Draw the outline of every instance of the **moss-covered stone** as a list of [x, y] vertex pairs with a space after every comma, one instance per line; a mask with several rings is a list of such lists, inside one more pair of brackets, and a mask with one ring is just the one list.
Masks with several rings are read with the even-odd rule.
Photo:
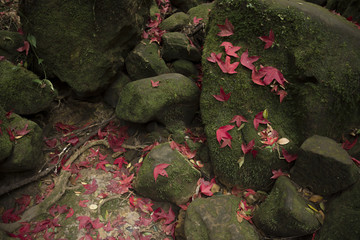
[[277, 180], [271, 192], [267, 198], [254, 213], [253, 220], [256, 226], [266, 234], [266, 235], [274, 237], [293, 237], [307, 235], [312, 233], [320, 227], [320, 223], [317, 218], [316, 213], [307, 206], [307, 202], [299, 195], [296, 188], [289, 178], [282, 176], [280, 176]]
[[46, 73], [55, 75], [62, 81], [66, 82], [79, 94], [83, 95], [93, 93], [109, 84], [110, 80], [124, 63], [125, 56], [139, 42], [143, 27], [148, 19], [151, 0], [117, 1], [112, 0], [98, 1], [40, 0], [35, 2], [24, 1], [20, 9], [24, 31], [33, 35], [37, 41], [37, 51], [40, 58], [44, 59], [43, 63], [46, 67]]
[[[174, 73], [169, 74], [165, 74], [150, 78], [146, 78], [128, 83], [124, 88], [120, 96], [116, 109], [116, 114], [118, 117], [128, 121], [139, 123], [145, 123], [153, 120], [157, 120], [167, 126], [173, 125], [175, 127], [181, 122], [190, 123], [194, 115], [198, 108], [199, 91], [195, 83], [188, 78], [180, 74]], [[155, 82], [159, 81], [159, 87], [152, 87], [151, 81]]]
[[115, 108], [122, 90], [127, 83], [131, 82], [131, 79], [125, 74], [121, 72], [117, 78], [107, 89], [104, 95], [104, 101], [111, 106]]
[[174, 6], [178, 8], [182, 11], [186, 12], [191, 8], [196, 6], [206, 1], [204, 0], [171, 0], [171, 2]]
[[[200, 172], [194, 168], [190, 162], [179, 152], [176, 149], [172, 150], [169, 143], [165, 143], [157, 146], [151, 150], [144, 160], [134, 184], [134, 187], [138, 193], [146, 197], [148, 197], [156, 201], [168, 201], [178, 205], [185, 204], [195, 192], [197, 186], [197, 182], [200, 177]], [[159, 175], [156, 182], [154, 178], [154, 168], [159, 164], [164, 164], [162, 163], [170, 164], [165, 170], [169, 176], [167, 177]]]
[[169, 73], [170, 71], [164, 61], [159, 55], [160, 51], [158, 45], [155, 43], [150, 43], [140, 42], [136, 47], [128, 56], [126, 59], [126, 68], [128, 73], [132, 80], [136, 80], [144, 78], [156, 76], [162, 74]]
[[[215, 173], [223, 182], [245, 186], [253, 180], [242, 175], [237, 162], [242, 155], [241, 144], [245, 139], [246, 143], [255, 138], [256, 146], [260, 147], [259, 138], [256, 131], [247, 128], [253, 129], [252, 122], [256, 114], [265, 109], [269, 112], [268, 120], [281, 137], [287, 137], [291, 143], [285, 146], [286, 150], [295, 153], [298, 146], [308, 137], [314, 134], [326, 136], [336, 139], [340, 137], [344, 131], [355, 127], [359, 124], [360, 114], [358, 107], [360, 101], [358, 80], [360, 76], [360, 32], [353, 25], [342, 18], [332, 14], [327, 10], [315, 5], [301, 1], [239, 0], [217, 0], [212, 10], [203, 55], [203, 90], [201, 95], [200, 106], [201, 112]], [[224, 60], [224, 49], [219, 45], [226, 40], [237, 46], [242, 46], [239, 55], [248, 48], [250, 56], [262, 56], [254, 65], [272, 66], [278, 68], [290, 83], [285, 85], [288, 94], [280, 105], [278, 96], [271, 92], [271, 88], [257, 85], [251, 81], [251, 71], [240, 65], [236, 70], [237, 74], [224, 74], [217, 65], [206, 60], [212, 52], [218, 53], [222, 51]], [[234, 129], [229, 132], [233, 137], [232, 148], [219, 148], [219, 144], [216, 139], [216, 130], [220, 127], [228, 124], [234, 115], [242, 115], [249, 121], [241, 132]], [[226, 38], [217, 36], [219, 29], [217, 24], [224, 24], [226, 17], [235, 26], [234, 34]], [[257, 38], [268, 34], [271, 28], [275, 34], [275, 42], [272, 48], [264, 50], [264, 43]], [[226, 102], [219, 102], [212, 95], [218, 94], [221, 85], [226, 93], [231, 92], [231, 98]]]
[[340, 144], [331, 139], [315, 135], [307, 139], [301, 146], [301, 150], [294, 166], [291, 170], [291, 175], [295, 182], [302, 186], [310, 189], [314, 192], [320, 195], [330, 195], [343, 190], [355, 183], [360, 178], [359, 169], [351, 159], [348, 153], [342, 148]]
[[209, 15], [212, 8], [214, 4], [214, 2], [210, 2], [212, 3], [204, 3], [190, 9], [189, 9], [188, 13], [190, 17], [190, 18], [192, 21], [194, 17], [198, 18], [202, 18], [204, 19], [200, 20], [206, 24], [207, 24], [209, 20]]
[[190, 240], [231, 239], [250, 239], [252, 240], [261, 239], [260, 236], [255, 229], [249, 222], [245, 220], [239, 223], [236, 216], [236, 212], [241, 199], [234, 196], [214, 196], [209, 198], [199, 198], [190, 203], [186, 212], [185, 225], [185, 231], [186, 239]]
[[316, 240], [328, 240], [347, 239], [351, 240], [356, 239], [360, 236], [360, 230], [359, 226], [360, 218], [360, 181], [359, 181], [349, 189], [345, 191], [339, 196], [335, 196], [335, 198], [329, 202], [325, 215], [326, 215], [324, 223], [322, 227], [316, 235]]
[[183, 12], [179, 12], [172, 14], [172, 15], [161, 22], [159, 26], [161, 28], [159, 29], [165, 30], [171, 32], [175, 31], [179, 31], [184, 27], [190, 23], [190, 20], [189, 15]]
[[11, 155], [13, 147], [13, 145], [9, 138], [9, 136], [10, 135], [6, 134], [6, 129], [9, 129], [9, 122], [7, 118], [6, 117], [6, 113], [2, 107], [0, 105], [0, 127], [2, 134], [0, 134], [0, 163], [6, 159]]
[[7, 111], [13, 110], [19, 114], [33, 114], [39, 112], [48, 108], [56, 96], [57, 94], [48, 83], [44, 82], [44, 86], [38, 76], [22, 67], [16, 66], [7, 61], [0, 61], [0, 100], [0, 105]]
[[171, 61], [179, 59], [183, 59], [188, 60], [194, 62], [199, 62], [201, 59], [201, 54], [199, 50], [195, 47], [190, 44], [189, 40], [186, 36], [185, 34], [178, 32], [168, 32], [170, 33], [165, 33], [162, 37], [163, 43], [162, 56], [164, 60], [168, 62]]
[[360, 2], [356, 0], [327, 0], [326, 5], [327, 8], [331, 10], [335, 10], [338, 13], [347, 18], [348, 17], [352, 17], [353, 21], [359, 22], [360, 20]]
[[[12, 113], [10, 118], [3, 126], [7, 129], [16, 129], [12, 132], [16, 135], [15, 131], [23, 130], [27, 124], [27, 130], [31, 131], [25, 135], [14, 140], [14, 142], [11, 142], [12, 147], [12, 151], [10, 156], [0, 164], [0, 172], [22, 172], [35, 169], [43, 165], [44, 161], [42, 150], [42, 130], [36, 123], [29, 120], [25, 119], [14, 113]], [[6, 150], [10, 149], [9, 148], [8, 143], [6, 143]], [[10, 136], [4, 132], [3, 135]], [[4, 154], [5, 157], [8, 154]]]
[[20, 34], [21, 33], [2, 30], [0, 30], [0, 56], [3, 56], [10, 61], [14, 62], [19, 54], [20, 53], [16, 50], [24, 45], [24, 39], [22, 35]]
[[193, 79], [197, 78], [198, 72], [198, 71], [195, 65], [191, 62], [183, 59], [180, 59], [174, 62], [173, 61], [173, 65], [174, 71], [188, 77]]

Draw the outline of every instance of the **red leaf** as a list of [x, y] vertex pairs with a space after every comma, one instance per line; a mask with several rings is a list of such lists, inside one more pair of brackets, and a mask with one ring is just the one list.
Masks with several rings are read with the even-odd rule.
[[50, 148], [54, 148], [55, 147], [57, 143], [57, 139], [55, 138], [51, 139], [47, 139], [45, 140], [45, 144]]
[[75, 219], [79, 221], [79, 230], [83, 228], [85, 228], [88, 223], [91, 223], [91, 221], [90, 217], [86, 216], [79, 216]]
[[109, 220], [108, 222], [103, 228], [106, 232], [110, 232], [111, 231], [115, 229], [111, 226], [111, 222]]
[[6, 116], [7, 119], [11, 119], [10, 118], [13, 112], [13, 108], [12, 110], [8, 111], [5, 116]]
[[253, 62], [255, 62], [260, 58], [259, 56], [255, 56], [249, 57], [248, 54], [248, 49], [241, 55], [240, 62], [241, 64], [246, 67], [250, 69], [250, 70], [254, 70], [255, 69], [255, 65], [254, 67]]
[[71, 138], [66, 141], [66, 142], [72, 144], [70, 145], [75, 146], [79, 141], [78, 137], [76, 136], [72, 136]]
[[222, 72], [230, 74], [233, 74], [238, 73], [234, 70], [238, 67], [239, 63], [240, 62], [235, 62], [231, 64], [230, 61], [230, 56], [226, 56], [225, 61], [225, 63], [220, 60], [217, 61], [218, 66], [219, 66], [222, 71]]
[[152, 218], [154, 222], [158, 221], [160, 219], [165, 219], [164, 225], [165, 224], [169, 224], [175, 220], [175, 215], [173, 211], [170, 206], [168, 213], [163, 209], [159, 207], [153, 213]]
[[15, 130], [15, 134], [18, 136], [23, 136], [30, 132], [32, 130], [27, 130], [28, 124], [26, 124], [22, 130]]
[[232, 148], [231, 143], [231, 139], [223, 139], [223, 141], [220, 147], [221, 148], [225, 148], [223, 147], [230, 146], [228, 147]]
[[353, 157], [351, 157], [351, 160], [358, 166], [360, 166], [360, 161]]
[[274, 80], [276, 80], [280, 85], [284, 85], [285, 81], [286, 82], [288, 81], [284, 78], [282, 73], [276, 68], [269, 66], [267, 66], [260, 69], [259, 72], [265, 72], [266, 75], [265, 76], [263, 80], [263, 81], [265, 85], [269, 85]]
[[213, 185], [214, 184], [207, 181], [203, 180], [201, 182], [200, 188], [200, 192], [205, 195], [208, 196], [212, 196], [213, 194], [213, 192], [211, 192], [211, 189]]
[[83, 207], [87, 207], [87, 205], [85, 203], [89, 202], [89, 200], [82, 200], [80, 201], [79, 202], [79, 206]]
[[28, 41], [24, 41], [24, 46], [17, 49], [18, 52], [21, 52], [26, 51], [26, 54], [27, 56], [29, 51], [30, 45]]
[[252, 189], [246, 189], [245, 192], [246, 190], [245, 198], [246, 198], [251, 195], [255, 196], [254, 195], [257, 193]]
[[240, 127], [242, 122], [248, 122], [243, 116], [239, 115], [235, 115], [230, 122], [231, 123], [236, 122], [236, 126], [239, 127]]
[[225, 47], [225, 51], [227, 55], [235, 57], [239, 58], [238, 54], [236, 54], [237, 51], [241, 49], [241, 47], [239, 46], [233, 46], [232, 43], [228, 42], [224, 42], [219, 46], [223, 46]]
[[68, 218], [72, 217], [74, 213], [74, 212], [73, 208], [70, 208], [68, 213], [65, 218], [67, 219]]
[[264, 124], [271, 123], [268, 120], [263, 117], [263, 111], [262, 111], [258, 113], [255, 117], [253, 121], [254, 127], [257, 131], [259, 124]]
[[15, 137], [12, 132], [10, 128], [7, 128], [7, 130], [9, 137], [10, 141], [14, 141], [15, 139]]
[[216, 54], [217, 53], [212, 53], [209, 55], [211, 56], [206, 59], [209, 61], [215, 63], [219, 61], [221, 61], [221, 59], [222, 53]]
[[17, 215], [11, 212], [15, 211], [14, 210], [14, 208], [10, 208], [12, 209], [9, 209], [3, 212], [2, 219], [3, 222], [5, 223], [9, 223], [19, 221], [21, 218]]
[[265, 44], [264, 49], [268, 49], [269, 48], [273, 45], [274, 39], [274, 34], [272, 30], [273, 29], [270, 29], [269, 36], [263, 36], [258, 38], [263, 41], [264, 43], [265, 41]]
[[166, 168], [171, 164], [162, 163], [164, 164], [159, 164], [156, 166], [155, 167], [153, 173], [155, 181], [156, 182], [158, 175], [161, 175], [165, 177], [168, 177], [168, 175], [166, 171], [165, 172], [165, 168]]
[[88, 189], [82, 194], [86, 194], [86, 195], [94, 193], [97, 189], [98, 186], [96, 180], [97, 179], [93, 179], [92, 183], [90, 184], [86, 184], [82, 186], [86, 189]]
[[232, 139], [232, 136], [227, 132], [230, 130], [234, 128], [234, 126], [230, 125], [227, 125], [220, 127], [216, 132], [217, 139], [220, 145], [221, 140], [226, 139]]
[[155, 81], [151, 80], [151, 84], [153, 88], [155, 88], [159, 86], [159, 83], [160, 81], [153, 82]]
[[289, 176], [289, 174], [285, 173], [283, 173], [281, 169], [277, 169], [279, 170], [272, 170], [273, 176], [272, 175], [271, 179], [276, 179], [281, 176]]
[[288, 163], [292, 162], [296, 160], [298, 156], [297, 154], [292, 155], [290, 154], [283, 148], [282, 151], [282, 153], [285, 159]]
[[97, 162], [96, 169], [96, 170], [100, 168], [104, 170], [106, 173], [107, 171], [105, 165], [108, 164], [109, 164], [109, 162], [105, 160], [103, 161], [102, 161], [98, 163]]
[[353, 146], [354, 147], [357, 142], [358, 136], [351, 144], [345, 137], [345, 141], [342, 145], [342, 148], [346, 150], [350, 150]]
[[124, 137], [117, 137], [110, 134], [108, 136], [108, 141], [110, 146], [114, 152], [125, 152], [125, 150], [122, 146], [123, 143], [125, 139]]
[[117, 164], [119, 168], [122, 168], [123, 164], [129, 164], [127, 163], [129, 162], [125, 161], [125, 157], [120, 157], [115, 159], [113, 164], [115, 165]]
[[230, 36], [233, 35], [234, 27], [228, 19], [226, 17], [225, 24], [223, 25], [218, 25], [220, 24], [216, 25], [219, 27], [220, 31], [217, 35], [222, 37], [226, 36]]
[[99, 218], [97, 218], [93, 221], [91, 221], [91, 224], [94, 229], [98, 229], [103, 227], [105, 225], [101, 223], [100, 224]]
[[241, 146], [241, 148], [244, 154], [246, 154], [250, 152], [252, 152], [250, 151], [254, 148], [255, 142], [254, 138], [253, 140], [250, 141], [247, 145], [243, 143]]
[[200, 23], [201, 20], [203, 20], [203, 18], [197, 18], [196, 15], [193, 19], [193, 23], [196, 25]]
[[230, 91], [227, 95], [224, 91], [222, 87], [220, 87], [220, 94], [218, 95], [213, 95], [213, 97], [219, 101], [223, 102], [227, 101], [230, 97], [231, 96], [231, 92]]
[[280, 96], [280, 104], [282, 102], [285, 97], [286, 95], [287, 97], [287, 92], [284, 90], [279, 90], [276, 94]]

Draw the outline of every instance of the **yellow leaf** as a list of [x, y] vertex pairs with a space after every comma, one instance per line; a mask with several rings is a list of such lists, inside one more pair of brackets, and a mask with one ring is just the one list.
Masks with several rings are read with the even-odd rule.
[[309, 204], [308, 203], [308, 207], [315, 212], [319, 213], [317, 212], [319, 212], [316, 208]]
[[323, 197], [319, 195], [312, 195], [309, 199], [309, 201], [316, 203], [317, 203], [323, 200]]
[[263, 116], [266, 120], [268, 117], [268, 111], [266, 108], [263, 112]]

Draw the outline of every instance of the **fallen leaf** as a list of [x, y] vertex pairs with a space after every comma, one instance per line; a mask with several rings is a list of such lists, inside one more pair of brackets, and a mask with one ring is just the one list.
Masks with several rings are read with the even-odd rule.
[[226, 56], [225, 61], [225, 63], [220, 60], [217, 61], [218, 66], [219, 66], [223, 73], [233, 74], [238, 73], [234, 70], [238, 67], [239, 63], [240, 62], [235, 62], [231, 64], [230, 60], [230, 56]]
[[85, 203], [89, 202], [89, 200], [80, 200], [79, 202], [79, 206], [83, 207], [87, 207], [87, 205]]
[[125, 161], [125, 157], [119, 157], [115, 159], [113, 164], [115, 165], [119, 165], [117, 166], [121, 169], [124, 163], [125, 164], [129, 164], [127, 163], [129, 162]]
[[225, 51], [227, 55], [235, 57], [239, 58], [237, 57], [239, 57], [236, 53], [237, 51], [241, 49], [241, 47], [239, 46], [233, 46], [232, 43], [228, 42], [224, 42], [219, 46], [223, 46], [225, 47]]
[[254, 127], [257, 131], [259, 124], [264, 124], [271, 123], [268, 120], [263, 117], [263, 113], [264, 111], [260, 112], [255, 116], [255, 117], [253, 121]]
[[197, 18], [196, 15], [193, 19], [193, 23], [196, 25], [200, 23], [201, 20], [203, 20], [203, 18]]
[[73, 217], [74, 212], [73, 208], [70, 208], [68, 213], [65, 218], [66, 219], [71, 217], [72, 215]]
[[276, 94], [280, 96], [280, 104], [282, 102], [285, 97], [286, 95], [287, 97], [287, 92], [284, 90], [279, 90]]
[[285, 145], [289, 143], [290, 141], [286, 138], [281, 138], [276, 142], [281, 145]]
[[271, 179], [276, 179], [281, 176], [289, 176], [289, 174], [285, 173], [283, 173], [281, 169], [277, 169], [279, 170], [272, 170], [273, 176], [272, 175]]
[[209, 61], [215, 63], [219, 61], [221, 61], [221, 59], [222, 53], [216, 54], [217, 53], [212, 53], [209, 55], [211, 56], [206, 59]]
[[220, 87], [220, 94], [218, 95], [213, 95], [213, 97], [217, 100], [222, 102], [226, 102], [230, 97], [231, 96], [231, 92], [230, 91], [227, 95], [224, 91], [222, 87]]
[[357, 142], [358, 138], [357, 136], [356, 138], [352, 143], [345, 138], [343, 139], [345, 140], [343, 144], [342, 142], [342, 148], [346, 150], [349, 150], [354, 147]]
[[14, 138], [19, 139], [19, 137], [21, 137], [25, 135], [31, 131], [31, 129], [29, 130], [27, 130], [28, 124], [26, 124], [23, 129], [19, 130], [15, 130], [16, 137]]
[[298, 156], [297, 154], [292, 154], [294, 155], [289, 154], [285, 149], [282, 149], [282, 153], [285, 159], [288, 163], [292, 162], [296, 160]]
[[273, 45], [274, 41], [274, 34], [272, 30], [273, 29], [270, 29], [269, 36], [262, 36], [258, 38], [263, 41], [264, 43], [265, 41], [265, 44], [264, 49], [268, 49], [269, 48]]
[[151, 80], [151, 84], [153, 88], [159, 87], [159, 83], [160, 81], [153, 82], [155, 81]]
[[251, 70], [254, 70], [255, 68], [256, 67], [252, 64], [255, 62], [261, 57], [257, 56], [253, 56], [249, 57], [248, 54], [248, 49], [241, 55], [240, 62], [241, 64]]
[[222, 37], [229, 36], [233, 35], [234, 27], [230, 21], [226, 18], [225, 23], [226, 24], [222, 25], [218, 24], [217, 26], [219, 27], [220, 31], [217, 35]]
[[158, 175], [165, 176], [163, 177], [168, 177], [168, 175], [166, 171], [165, 172], [165, 168], [166, 168], [171, 164], [162, 163], [164, 164], [159, 164], [156, 166], [155, 167], [153, 173], [155, 181], [155, 183], [158, 177]]
[[252, 140], [247, 144], [242, 143], [241, 148], [244, 154], [246, 154], [250, 152], [252, 152], [250, 151], [254, 148], [255, 142], [254, 138], [253, 140]]
[[235, 122], [237, 127], [240, 127], [241, 123], [244, 122], [248, 122], [243, 116], [239, 115], [235, 115], [230, 122], [231, 123]]
[[26, 56], [27, 56], [29, 51], [30, 45], [28, 41], [24, 41], [24, 46], [17, 49], [15, 49], [19, 52], [21, 52], [25, 51], [26, 52]]
[[216, 132], [217, 139], [220, 145], [221, 140], [226, 139], [230, 139], [231, 141], [232, 137], [228, 132], [230, 130], [234, 128], [234, 126], [230, 125], [227, 125], [220, 127]]
[[280, 85], [284, 86], [284, 83], [287, 82], [283, 75], [278, 69], [271, 66], [267, 66], [260, 69], [259, 72], [265, 72], [265, 76], [263, 80], [263, 81], [265, 85], [269, 85], [273, 80], [277, 81]]
[[220, 147], [221, 148], [225, 148], [223, 147], [230, 146], [228, 147], [232, 148], [231, 143], [231, 139], [223, 139], [223, 141]]
[[96, 180], [97, 179], [93, 179], [92, 183], [90, 184], [86, 184], [82, 186], [86, 189], [88, 189], [82, 194], [86, 194], [86, 195], [94, 193], [97, 189], [98, 186]]

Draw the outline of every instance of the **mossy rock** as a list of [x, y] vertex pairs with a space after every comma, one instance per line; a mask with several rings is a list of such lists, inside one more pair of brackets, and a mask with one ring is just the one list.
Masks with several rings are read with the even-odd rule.
[[171, 32], [176, 31], [180, 31], [183, 27], [187, 26], [190, 22], [190, 20], [189, 15], [183, 12], [179, 12], [172, 14], [172, 15], [161, 22], [159, 26], [160, 29], [165, 30]]
[[[169, 143], [165, 143], [157, 146], [151, 150], [144, 160], [142, 165], [135, 180], [134, 187], [139, 194], [157, 201], [166, 201], [181, 205], [186, 203], [193, 194], [195, 194], [198, 179], [200, 178], [200, 172], [194, 168], [190, 162], [179, 152], [176, 149], [172, 150]], [[159, 175], [155, 182], [154, 175], [154, 168], [158, 165], [163, 163], [170, 164], [165, 170], [169, 176], [167, 177]]]
[[0, 127], [2, 134], [0, 134], [0, 163], [5, 160], [11, 155], [13, 147], [13, 143], [10, 141], [9, 136], [6, 132], [7, 129], [9, 129], [9, 122], [7, 118], [6, 117], [6, 112], [0, 105]]
[[288, 177], [280, 176], [277, 180], [272, 190], [267, 198], [254, 213], [253, 220], [256, 226], [268, 236], [275, 237], [294, 237], [307, 235], [316, 231], [321, 225], [315, 212], [308, 207], [307, 203], [297, 191], [296, 187]]
[[[120, 96], [116, 109], [116, 114], [118, 117], [127, 121], [139, 123], [145, 123], [153, 120], [157, 120], [167, 126], [174, 125], [175, 122], [179, 122], [190, 123], [194, 116], [198, 108], [199, 91], [195, 83], [190, 79], [180, 74], [174, 73], [160, 75], [155, 77], [142, 79], [128, 83], [124, 88]], [[160, 83], [158, 87], [152, 87], [151, 81]]]
[[[5, 129], [12, 129], [19, 130], [24, 129], [25, 126], [28, 125], [27, 130], [30, 130], [30, 132], [23, 136], [19, 136], [11, 143], [12, 147], [12, 151], [10, 156], [0, 164], [0, 172], [23, 172], [36, 169], [42, 166], [44, 162], [43, 154], [42, 149], [43, 140], [42, 135], [42, 130], [36, 123], [21, 117], [14, 113], [12, 113], [9, 120], [5, 122], [4, 127], [8, 127]], [[7, 137], [10, 136], [6, 133], [2, 133]]]
[[16, 58], [20, 53], [16, 50], [24, 45], [24, 38], [21, 34], [17, 32], [13, 32], [4, 30], [0, 30], [0, 56], [3, 56], [10, 61], [15, 62]]
[[104, 101], [108, 104], [114, 108], [115, 108], [122, 90], [127, 83], [131, 82], [131, 80], [128, 75], [124, 74], [125, 73], [120, 72], [118, 77], [117, 78], [107, 89], [104, 95]]
[[316, 235], [316, 240], [326, 240], [349, 239], [347, 240], [357, 239], [360, 235], [360, 230], [359, 226], [360, 218], [360, 181], [359, 181], [353, 185], [353, 186], [342, 193], [338, 196], [334, 196], [333, 200], [330, 200], [325, 213], [326, 217], [324, 223], [322, 227]]
[[236, 212], [241, 199], [234, 196], [222, 196], [213, 196], [209, 198], [198, 198], [191, 202], [186, 212], [185, 225], [185, 231], [186, 239], [190, 240], [231, 239], [250, 239], [252, 240], [261, 239], [260, 236], [255, 229], [248, 221], [244, 220], [240, 223], [237, 221]]
[[7, 111], [13, 110], [18, 114], [34, 114], [44, 110], [49, 107], [51, 103], [57, 95], [57, 92], [55, 91], [50, 83], [39, 79], [39, 77], [32, 72], [22, 67], [14, 65], [8, 61], [0, 61], [0, 93], [1, 91], [0, 100], [0, 105]]
[[214, 2], [210, 2], [212, 3], [204, 3], [190, 9], [189, 9], [188, 13], [190, 17], [191, 21], [192, 21], [194, 17], [199, 18], [204, 18], [200, 21], [203, 22], [204, 22], [206, 26], [209, 20], [209, 15], [212, 8], [214, 4]]
[[356, 0], [327, 0], [326, 7], [331, 10], [333, 10], [347, 18], [348, 17], [352, 17], [353, 19], [353, 21], [360, 22], [360, 2]]
[[190, 78], [195, 79], [197, 78], [198, 72], [198, 71], [195, 65], [191, 62], [183, 59], [179, 59], [179, 60], [174, 61], [172, 65], [174, 69], [174, 71]]
[[71, 86], [81, 96], [94, 94], [108, 85], [120, 67], [124, 66], [124, 60], [130, 50], [139, 42], [143, 27], [148, 19], [151, 0], [135, 0], [131, 1], [123, 0], [107, 0], [99, 2], [95, 1], [85, 1], [41, 0], [34, 2], [24, 1], [20, 8], [24, 32], [32, 34], [36, 38], [37, 44], [36, 52], [42, 60], [48, 74], [54, 75]]
[[[313, 4], [301, 1], [269, 0], [218, 0], [212, 9], [203, 54], [203, 88], [200, 101], [200, 108], [215, 173], [224, 182], [247, 187], [248, 181], [239, 174], [240, 169], [236, 162], [242, 157], [241, 144], [244, 140], [249, 141], [255, 138], [256, 146], [260, 146], [257, 135], [265, 126], [261, 125], [258, 131], [241, 135], [235, 128], [229, 132], [232, 136], [232, 150], [227, 147], [220, 149], [219, 144], [216, 140], [216, 131], [219, 127], [227, 125], [234, 115], [242, 115], [249, 121], [241, 131], [244, 132], [253, 127], [252, 122], [256, 114], [267, 109], [272, 128], [278, 132], [280, 137], [287, 137], [291, 142], [284, 148], [292, 153], [296, 153], [298, 147], [308, 137], [316, 134], [338, 139], [342, 133], [359, 125], [360, 117], [359, 104], [360, 100], [358, 80], [360, 76], [360, 31], [351, 23], [342, 18], [332, 14], [326, 9]], [[289, 83], [284, 85], [288, 94], [280, 104], [278, 96], [271, 92], [271, 88], [257, 85], [252, 82], [250, 70], [240, 65], [236, 68], [237, 74], [226, 74], [214, 63], [207, 61], [211, 53], [224, 53], [224, 48], [219, 45], [226, 40], [236, 46], [243, 46], [237, 54], [241, 55], [247, 48], [250, 56], [262, 56], [254, 65], [272, 66], [280, 70]], [[218, 24], [224, 24], [226, 17], [234, 26], [234, 34], [227, 37], [220, 37]], [[267, 35], [271, 28], [275, 35], [275, 42], [272, 48], [264, 50], [264, 43], [257, 37]], [[225, 102], [219, 102], [212, 96], [219, 93], [220, 86], [227, 93], [231, 92], [231, 98]], [[233, 58], [232, 62], [238, 61]]]
[[127, 71], [132, 80], [136, 80], [144, 78], [151, 77], [167, 73], [171, 72], [170, 71], [163, 59], [159, 55], [160, 52], [159, 47], [156, 43], [150, 43], [140, 42], [135, 48], [128, 56], [125, 63]]
[[171, 0], [171, 4], [175, 6], [175, 7], [180, 9], [181, 11], [186, 12], [191, 8], [196, 6], [206, 1], [204, 0]]

